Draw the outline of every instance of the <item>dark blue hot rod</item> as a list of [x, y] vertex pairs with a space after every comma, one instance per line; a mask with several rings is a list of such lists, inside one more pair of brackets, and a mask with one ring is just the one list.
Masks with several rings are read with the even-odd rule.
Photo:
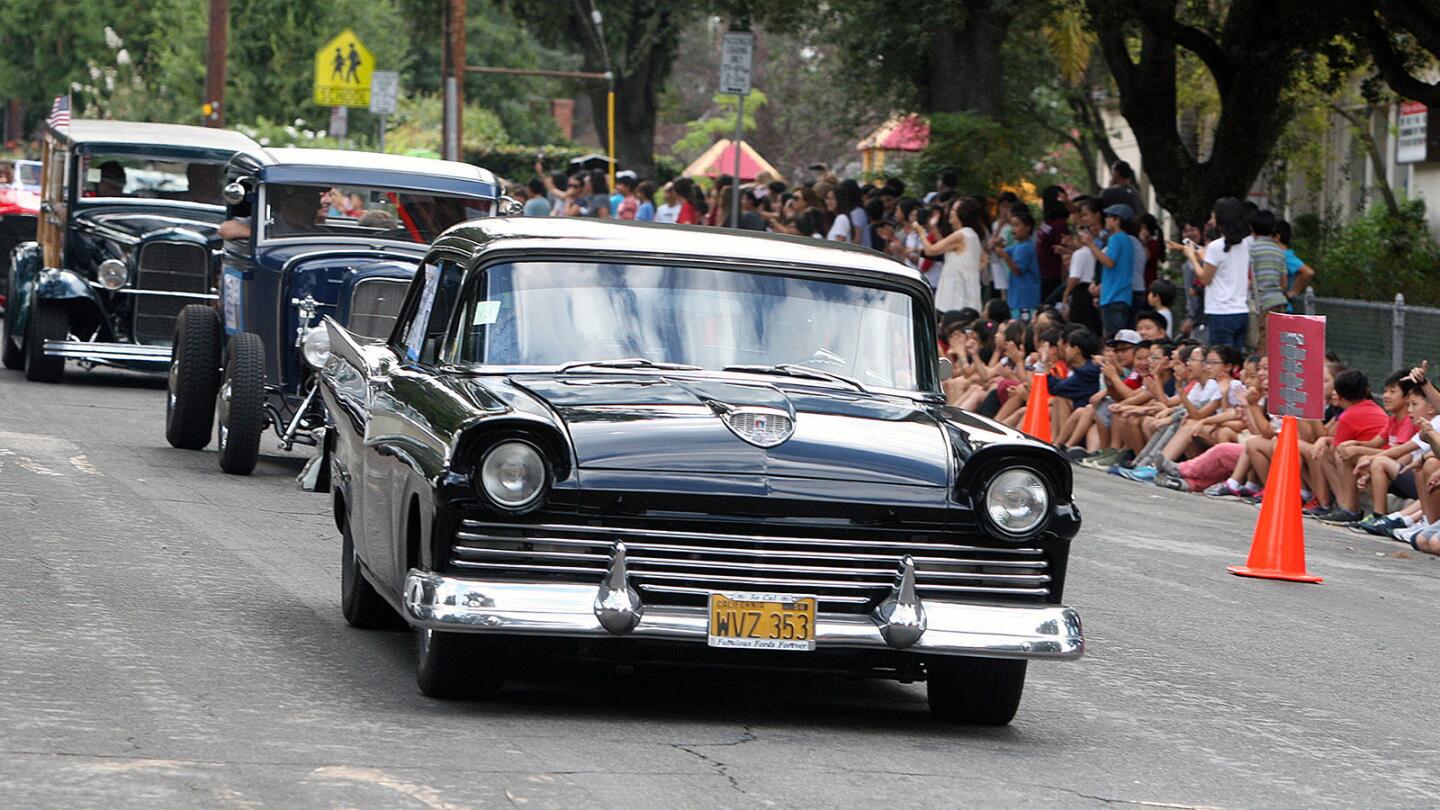
[[221, 196], [225, 164], [236, 154], [255, 155], [261, 147], [243, 134], [224, 130], [168, 124], [75, 120], [67, 127], [48, 132], [43, 145], [43, 181], [36, 241], [22, 243], [13, 250], [1, 346], [5, 368], [23, 368], [28, 379], [54, 382], [62, 377], [67, 359], [161, 372], [168, 364], [176, 316], [186, 304], [215, 301], [219, 267], [217, 229], [224, 217]]
[[224, 245], [219, 308], [187, 306], [176, 323], [167, 399], [166, 435], [176, 448], [205, 448], [218, 415], [219, 466], [230, 474], [249, 474], [257, 462], [260, 436], [271, 427], [286, 451], [296, 443], [313, 445], [326, 417], [315, 392], [314, 372], [328, 357], [328, 334], [320, 324], [321, 316], [331, 316], [359, 335], [388, 337], [410, 281], [430, 242], [452, 225], [495, 213], [498, 183], [488, 171], [463, 163], [360, 152], [304, 149], [271, 149], [236, 156], [227, 168], [228, 219], [219, 226]]

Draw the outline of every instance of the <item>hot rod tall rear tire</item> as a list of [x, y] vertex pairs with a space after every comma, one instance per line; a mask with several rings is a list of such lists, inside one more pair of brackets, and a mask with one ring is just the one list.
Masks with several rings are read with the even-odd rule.
[[417, 683], [422, 693], [429, 697], [441, 699], [494, 697], [502, 688], [504, 680], [503, 655], [497, 640], [481, 635], [436, 631], [421, 627], [417, 632], [418, 640]]
[[218, 312], [205, 305], [188, 305], [181, 310], [176, 322], [167, 390], [166, 425], [166, 439], [172, 446], [180, 449], [201, 450], [209, 443], [216, 407], [216, 397], [220, 386], [221, 342], [221, 326]]
[[44, 355], [44, 343], [48, 340], [63, 340], [69, 332], [68, 313], [61, 303], [35, 298], [30, 313], [24, 344], [24, 365], [25, 375], [28, 380], [43, 382], [60, 382], [64, 372], [64, 358]]
[[928, 701], [933, 715], [943, 720], [962, 724], [1001, 726], [1008, 724], [1016, 714], [1023, 693], [1027, 661], [1021, 660], [954, 657], [935, 657], [926, 659]]
[[400, 629], [406, 624], [363, 575], [360, 558], [356, 552], [347, 520], [342, 527], [342, 563], [341, 600], [342, 614], [349, 625], [362, 629]]
[[266, 425], [263, 347], [259, 336], [252, 333], [240, 333], [231, 338], [226, 349], [224, 370], [217, 398], [219, 458], [220, 468], [228, 474], [249, 475], [256, 465], [260, 438]]

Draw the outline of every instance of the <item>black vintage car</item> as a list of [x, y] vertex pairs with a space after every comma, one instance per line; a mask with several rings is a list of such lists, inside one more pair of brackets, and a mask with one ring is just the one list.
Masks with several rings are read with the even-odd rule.
[[0, 341], [5, 368], [23, 368], [28, 379], [53, 382], [62, 378], [66, 359], [160, 373], [167, 369], [176, 317], [186, 304], [215, 302], [219, 273], [217, 228], [225, 216], [221, 197], [225, 164], [236, 154], [259, 152], [260, 147], [246, 135], [226, 130], [180, 125], [75, 119], [69, 126], [48, 132], [44, 141], [40, 212], [35, 241], [16, 246], [9, 271], [8, 298]]
[[322, 372], [322, 392], [336, 429], [330, 457], [335, 519], [343, 536], [342, 609], [353, 626], [380, 627], [401, 617], [419, 631], [418, 682], [428, 696], [493, 692], [514, 664], [559, 646], [606, 660], [813, 669], [927, 682], [932, 710], [948, 720], [992, 724], [1009, 723], [1021, 699], [1028, 659], [1073, 659], [1084, 651], [1080, 620], [1061, 600], [1069, 546], [1080, 525], [1068, 465], [1053, 448], [945, 403], [939, 390], [932, 297], [918, 273], [870, 251], [811, 240], [694, 228], [570, 219], [496, 218], [453, 228], [433, 244], [387, 340], [365, 339], [327, 319], [332, 353]]

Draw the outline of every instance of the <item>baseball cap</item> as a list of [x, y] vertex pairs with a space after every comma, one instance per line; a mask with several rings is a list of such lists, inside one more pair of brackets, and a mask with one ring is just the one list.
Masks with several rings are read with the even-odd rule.
[[[1116, 332], [1107, 343], [1111, 347], [1122, 344], [1134, 346], [1140, 344], [1142, 340], [1141, 336], [1135, 330], [1127, 329], [1123, 329]], [[1128, 211], [1128, 206], [1111, 206], [1114, 207], [1125, 207]]]
[[1115, 216], [1119, 218], [1123, 221], [1127, 221], [1133, 219], [1135, 215], [1133, 210], [1129, 205], [1121, 203], [1117, 203], [1109, 206], [1103, 210], [1103, 214], [1109, 216]]

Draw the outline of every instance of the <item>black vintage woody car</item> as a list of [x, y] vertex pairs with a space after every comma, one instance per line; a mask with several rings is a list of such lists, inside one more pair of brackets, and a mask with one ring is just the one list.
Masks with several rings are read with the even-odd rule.
[[396, 624], [396, 613], [419, 631], [419, 688], [436, 697], [493, 693], [516, 663], [559, 648], [607, 660], [794, 668], [926, 681], [932, 711], [947, 720], [1007, 724], [1019, 706], [1028, 659], [1077, 659], [1084, 649], [1079, 615], [1061, 602], [1069, 544], [1080, 526], [1067, 463], [1051, 448], [944, 402], [938, 388], [932, 296], [916, 272], [869, 251], [810, 240], [684, 227], [541, 218], [497, 218], [453, 227], [433, 244], [388, 340], [362, 339], [328, 318], [331, 354], [322, 371], [322, 393], [336, 429], [330, 456], [334, 513], [343, 538], [342, 608], [349, 623], [365, 628]]

